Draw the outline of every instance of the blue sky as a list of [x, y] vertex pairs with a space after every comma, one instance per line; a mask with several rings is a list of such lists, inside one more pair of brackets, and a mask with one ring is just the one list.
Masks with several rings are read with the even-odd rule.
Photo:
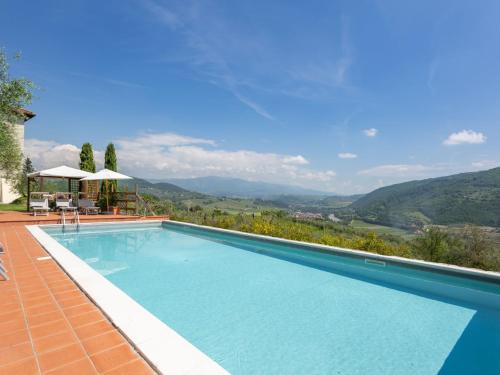
[[500, 75], [497, 70], [500, 65], [500, 2], [444, 1], [189, 1], [138, 0], [134, 1], [2, 1], [0, 16], [0, 44], [10, 53], [21, 51], [24, 59], [11, 67], [13, 75], [29, 77], [41, 87], [31, 108], [39, 115], [26, 126], [26, 152], [39, 168], [77, 162], [78, 149], [85, 140], [93, 143], [98, 161], [109, 140], [117, 144], [120, 171], [141, 177], [160, 178], [217, 175], [291, 184], [345, 194], [364, 192], [395, 182], [490, 168], [500, 165]]

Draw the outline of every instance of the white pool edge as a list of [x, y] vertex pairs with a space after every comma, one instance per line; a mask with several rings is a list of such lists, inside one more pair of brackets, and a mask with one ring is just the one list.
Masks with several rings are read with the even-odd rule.
[[[82, 260], [41, 229], [39, 225], [26, 225], [27, 229], [40, 244], [65, 271], [73, 280], [105, 314], [109, 319], [156, 370], [165, 374], [187, 375], [210, 374], [230, 374], [227, 371], [167, 325], [161, 321]], [[161, 220], [153, 221], [128, 221], [126, 223], [112, 222], [118, 224], [147, 223], [161, 222]], [[109, 225], [111, 222], [101, 223], [81, 224], [84, 225]]]

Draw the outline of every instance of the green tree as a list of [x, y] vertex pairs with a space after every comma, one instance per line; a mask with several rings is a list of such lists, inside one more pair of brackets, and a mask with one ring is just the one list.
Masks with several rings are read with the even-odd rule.
[[[22, 152], [11, 124], [15, 124], [21, 117], [20, 109], [31, 103], [33, 96], [34, 84], [29, 80], [22, 78], [11, 78], [9, 74], [9, 66], [7, 57], [4, 49], [0, 49], [0, 176], [12, 182], [17, 185], [19, 180], [22, 163]], [[13, 58], [17, 60], [21, 57], [17, 55]]]
[[439, 262], [446, 262], [450, 255], [450, 250], [459, 245], [456, 239], [453, 238], [446, 232], [437, 227], [431, 227], [423, 231], [423, 234], [415, 239], [412, 244], [413, 251], [416, 256], [428, 261]]
[[451, 262], [460, 265], [468, 267], [484, 269], [497, 269], [500, 265], [500, 261], [494, 251], [494, 245], [489, 237], [487, 232], [476, 226], [466, 226], [461, 235], [463, 246], [456, 248], [451, 255]]
[[94, 173], [96, 172], [96, 167], [94, 159], [93, 150], [92, 145], [89, 143], [84, 143], [82, 146], [80, 154], [80, 161], [79, 166], [81, 170]]
[[[17, 182], [17, 183], [16, 187], [20, 195], [27, 196], [28, 192], [28, 174], [29, 174], [36, 171], [35, 170], [31, 161], [28, 157], [24, 159], [24, 161], [21, 173]], [[34, 187], [35, 181], [30, 181], [31, 186], [34, 191]]]
[[[109, 143], [106, 149], [105, 156], [104, 164], [104, 168], [114, 171], [117, 171], [117, 161], [114, 144], [113, 143]], [[117, 181], [115, 180], [110, 180], [109, 182], [108, 180], [108, 185], [109, 191], [114, 192], [118, 191], [117, 190]]]

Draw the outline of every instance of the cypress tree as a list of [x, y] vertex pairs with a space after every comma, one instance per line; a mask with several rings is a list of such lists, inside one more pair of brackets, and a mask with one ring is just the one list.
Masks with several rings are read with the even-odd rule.
[[[117, 161], [114, 144], [113, 143], [109, 143], [106, 149], [105, 156], [104, 164], [104, 168], [117, 172]], [[117, 191], [117, 181], [115, 180], [110, 180], [108, 183], [109, 188], [111, 192], [113, 192]]]
[[81, 170], [94, 173], [96, 172], [96, 167], [94, 159], [92, 145], [89, 143], [84, 143], [82, 146], [80, 154], [80, 162], [79, 166]]

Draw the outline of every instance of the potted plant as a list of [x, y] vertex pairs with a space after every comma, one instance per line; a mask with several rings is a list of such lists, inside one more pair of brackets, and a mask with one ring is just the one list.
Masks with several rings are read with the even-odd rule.
[[108, 210], [110, 213], [111, 211], [113, 215], [118, 215], [119, 213], [119, 207], [117, 204], [117, 196], [115, 192], [113, 192], [109, 194], [109, 200], [108, 205], [109, 203]]

